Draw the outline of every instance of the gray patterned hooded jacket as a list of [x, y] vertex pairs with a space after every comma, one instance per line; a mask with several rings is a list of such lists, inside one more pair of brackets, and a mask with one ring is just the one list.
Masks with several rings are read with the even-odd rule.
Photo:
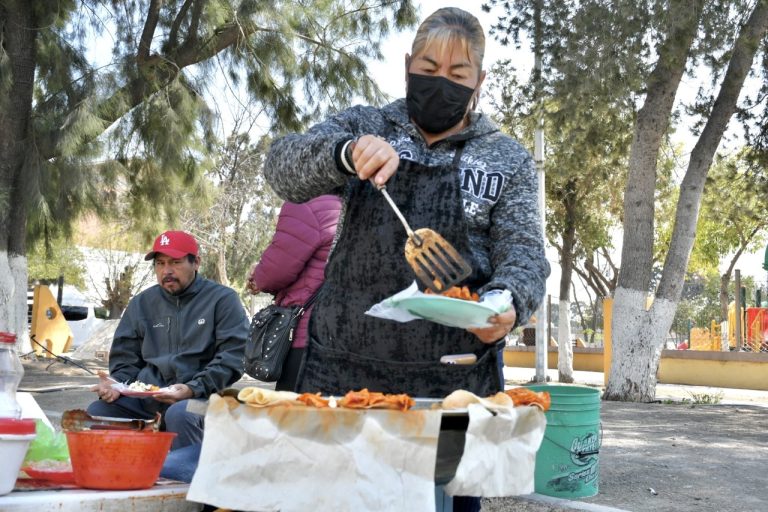
[[550, 267], [545, 255], [537, 202], [537, 178], [532, 158], [520, 144], [504, 134], [484, 115], [473, 112], [469, 126], [460, 132], [428, 146], [408, 116], [405, 101], [400, 99], [382, 108], [354, 106], [311, 128], [304, 134], [290, 134], [273, 142], [265, 163], [265, 177], [278, 195], [289, 201], [301, 203], [322, 194], [333, 193], [343, 195], [344, 186], [351, 179], [339, 162], [339, 147], [347, 140], [369, 134], [384, 136], [403, 159], [419, 162], [424, 165], [447, 165], [453, 160], [457, 141], [466, 141], [458, 168], [465, 212], [473, 255], [493, 278], [478, 291], [482, 293], [495, 289], [510, 289], [517, 314], [517, 325], [525, 324], [542, 300]]

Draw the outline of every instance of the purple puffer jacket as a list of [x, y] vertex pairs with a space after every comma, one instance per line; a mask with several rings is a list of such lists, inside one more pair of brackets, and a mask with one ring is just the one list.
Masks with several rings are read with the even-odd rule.
[[[275, 294], [275, 304], [283, 306], [304, 304], [321, 285], [324, 279], [324, 270], [336, 230], [341, 208], [340, 198], [334, 195], [323, 195], [301, 204], [285, 202], [279, 214], [275, 235], [259, 261], [252, 270], [249, 279], [260, 291]], [[298, 325], [292, 348], [306, 347], [308, 326], [311, 308], [303, 316]]]

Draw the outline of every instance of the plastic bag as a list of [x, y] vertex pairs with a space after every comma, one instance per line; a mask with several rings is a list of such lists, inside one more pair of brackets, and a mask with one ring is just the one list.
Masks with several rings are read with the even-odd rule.
[[63, 432], [56, 432], [38, 419], [36, 422], [36, 437], [30, 444], [24, 460], [25, 462], [33, 462], [45, 460], [50, 460], [65, 461], [69, 460], [69, 454], [66, 436]]

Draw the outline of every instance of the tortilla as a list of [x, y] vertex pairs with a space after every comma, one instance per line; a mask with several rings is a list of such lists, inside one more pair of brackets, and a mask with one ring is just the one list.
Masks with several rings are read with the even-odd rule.
[[299, 394], [288, 391], [279, 391], [250, 386], [243, 388], [237, 395], [238, 400], [252, 407], [266, 407], [280, 405], [298, 405], [302, 403], [297, 401]]
[[479, 403], [480, 398], [467, 390], [460, 389], [454, 391], [444, 398], [442, 404], [443, 409], [466, 409], [470, 403]]
[[448, 395], [443, 401], [442, 408], [447, 410], [456, 409], [464, 409], [473, 403], [478, 403], [486, 407], [492, 408], [497, 407], [512, 407], [515, 405], [513, 400], [509, 395], [504, 392], [499, 392], [494, 395], [488, 397], [482, 398], [466, 390], [460, 389]]
[[492, 403], [496, 405], [503, 406], [512, 407], [515, 405], [513, 400], [510, 396], [503, 392], [499, 392], [494, 395], [487, 397], [485, 400]]

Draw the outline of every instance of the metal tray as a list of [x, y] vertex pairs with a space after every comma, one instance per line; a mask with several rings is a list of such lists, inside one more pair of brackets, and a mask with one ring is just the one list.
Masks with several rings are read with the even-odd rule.
[[425, 409], [438, 409], [442, 410], [442, 415], [450, 417], [455, 416], [462, 416], [466, 417], [469, 411], [465, 408], [457, 409], [441, 409], [442, 399], [432, 398], [414, 398], [415, 404], [413, 408], [414, 410]]

